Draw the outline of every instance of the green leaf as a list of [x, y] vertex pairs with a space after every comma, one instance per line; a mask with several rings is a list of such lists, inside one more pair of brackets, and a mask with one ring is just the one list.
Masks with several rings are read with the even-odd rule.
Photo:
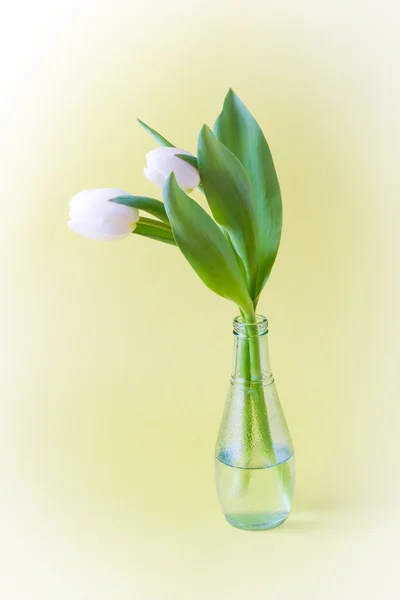
[[214, 127], [215, 134], [220, 141], [235, 154], [245, 169], [250, 179], [254, 191], [258, 245], [258, 258], [256, 295], [258, 297], [268, 279], [278, 251], [280, 241], [282, 225], [282, 204], [279, 184], [269, 147], [261, 129], [257, 122], [233, 90], [229, 90], [224, 103], [222, 111], [217, 120]]
[[169, 220], [164, 207], [163, 203], [158, 200], [152, 198], [139, 196], [132, 196], [129, 195], [125, 196], [119, 196], [112, 199], [109, 201], [116, 203], [135, 208], [143, 210], [154, 216], [159, 219], [163, 222], [169, 224]]
[[171, 147], [176, 147], [154, 129], [153, 129], [141, 120], [137, 118], [137, 120], [142, 127], [162, 146]]
[[252, 297], [255, 291], [257, 271], [257, 242], [254, 199], [250, 181], [242, 165], [233, 153], [218, 140], [210, 129], [205, 124], [200, 132], [198, 144], [198, 157], [199, 171], [205, 194], [215, 220], [228, 234], [237, 253], [243, 262], [247, 275], [249, 287]]
[[159, 222], [151, 219], [147, 219], [141, 218], [137, 223], [135, 228], [132, 233], [135, 235], [139, 235], [147, 237], [154, 240], [163, 242], [172, 245], [176, 245], [173, 235], [171, 230], [164, 229], [159, 226]]
[[176, 242], [183, 254], [197, 274], [210, 289], [219, 295], [233, 301], [246, 313], [250, 313], [252, 309], [252, 303], [242, 274], [234, 253], [223, 233], [210, 216], [191, 198], [180, 189], [176, 181], [175, 175], [171, 173], [163, 188], [165, 206]]

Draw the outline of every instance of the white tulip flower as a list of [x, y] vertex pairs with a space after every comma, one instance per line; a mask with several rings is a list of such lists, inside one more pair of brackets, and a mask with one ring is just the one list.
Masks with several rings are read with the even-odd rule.
[[151, 151], [146, 156], [147, 162], [147, 166], [144, 170], [146, 177], [153, 183], [159, 187], [162, 188], [170, 173], [174, 172], [178, 184], [181, 189], [186, 192], [190, 192], [200, 184], [200, 177], [196, 168], [176, 156], [178, 154], [184, 154], [189, 156], [193, 156], [187, 151], [173, 147], [162, 147]]
[[128, 236], [136, 228], [136, 223], [139, 219], [139, 211], [135, 208], [115, 203], [109, 202], [109, 200], [118, 196], [129, 194], [123, 190], [115, 188], [102, 188], [85, 190], [78, 193], [71, 199], [68, 226], [77, 233], [91, 239], [103, 241], [115, 241], [120, 240]]

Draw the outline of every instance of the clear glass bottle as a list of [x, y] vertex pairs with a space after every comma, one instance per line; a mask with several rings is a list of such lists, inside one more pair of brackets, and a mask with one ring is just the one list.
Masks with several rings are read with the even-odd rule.
[[285, 521], [289, 514], [293, 498], [295, 477], [293, 445], [278, 396], [270, 367], [267, 336], [268, 332], [268, 320], [257, 314], [255, 323], [249, 325], [240, 316], [234, 320], [234, 361], [230, 387], [216, 445], [216, 485], [221, 508], [228, 522], [235, 527], [248, 530], [262, 530], [276, 527]]

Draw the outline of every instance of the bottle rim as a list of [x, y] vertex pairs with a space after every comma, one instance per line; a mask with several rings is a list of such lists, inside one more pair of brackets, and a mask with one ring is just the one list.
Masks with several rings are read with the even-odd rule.
[[243, 337], [257, 337], [268, 333], [268, 321], [266, 317], [262, 315], [257, 314], [255, 323], [249, 323], [241, 316], [237, 316], [233, 321], [233, 330], [234, 334]]

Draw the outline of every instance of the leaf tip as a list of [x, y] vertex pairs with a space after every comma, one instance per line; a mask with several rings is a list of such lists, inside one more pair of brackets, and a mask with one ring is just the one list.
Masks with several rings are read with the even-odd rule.
[[121, 204], [125, 204], [126, 200], [128, 200], [132, 197], [129, 195], [119, 195], [109, 199], [108, 201], [112, 203]]
[[231, 88], [230, 89], [227, 96], [227, 100], [228, 100], [235, 104], [242, 105], [244, 104], [236, 92]]
[[199, 137], [199, 142], [207, 142], [214, 138], [215, 137], [213, 132], [210, 127], [206, 124], [204, 124], [200, 130]]
[[208, 125], [207, 124], [203, 124], [200, 130], [200, 135], [204, 135], [207, 134], [208, 130], [210, 129]]
[[163, 197], [164, 199], [169, 196], [170, 192], [174, 190], [175, 186], [177, 186], [177, 182], [176, 177], [173, 171], [171, 171], [167, 177], [163, 187]]

